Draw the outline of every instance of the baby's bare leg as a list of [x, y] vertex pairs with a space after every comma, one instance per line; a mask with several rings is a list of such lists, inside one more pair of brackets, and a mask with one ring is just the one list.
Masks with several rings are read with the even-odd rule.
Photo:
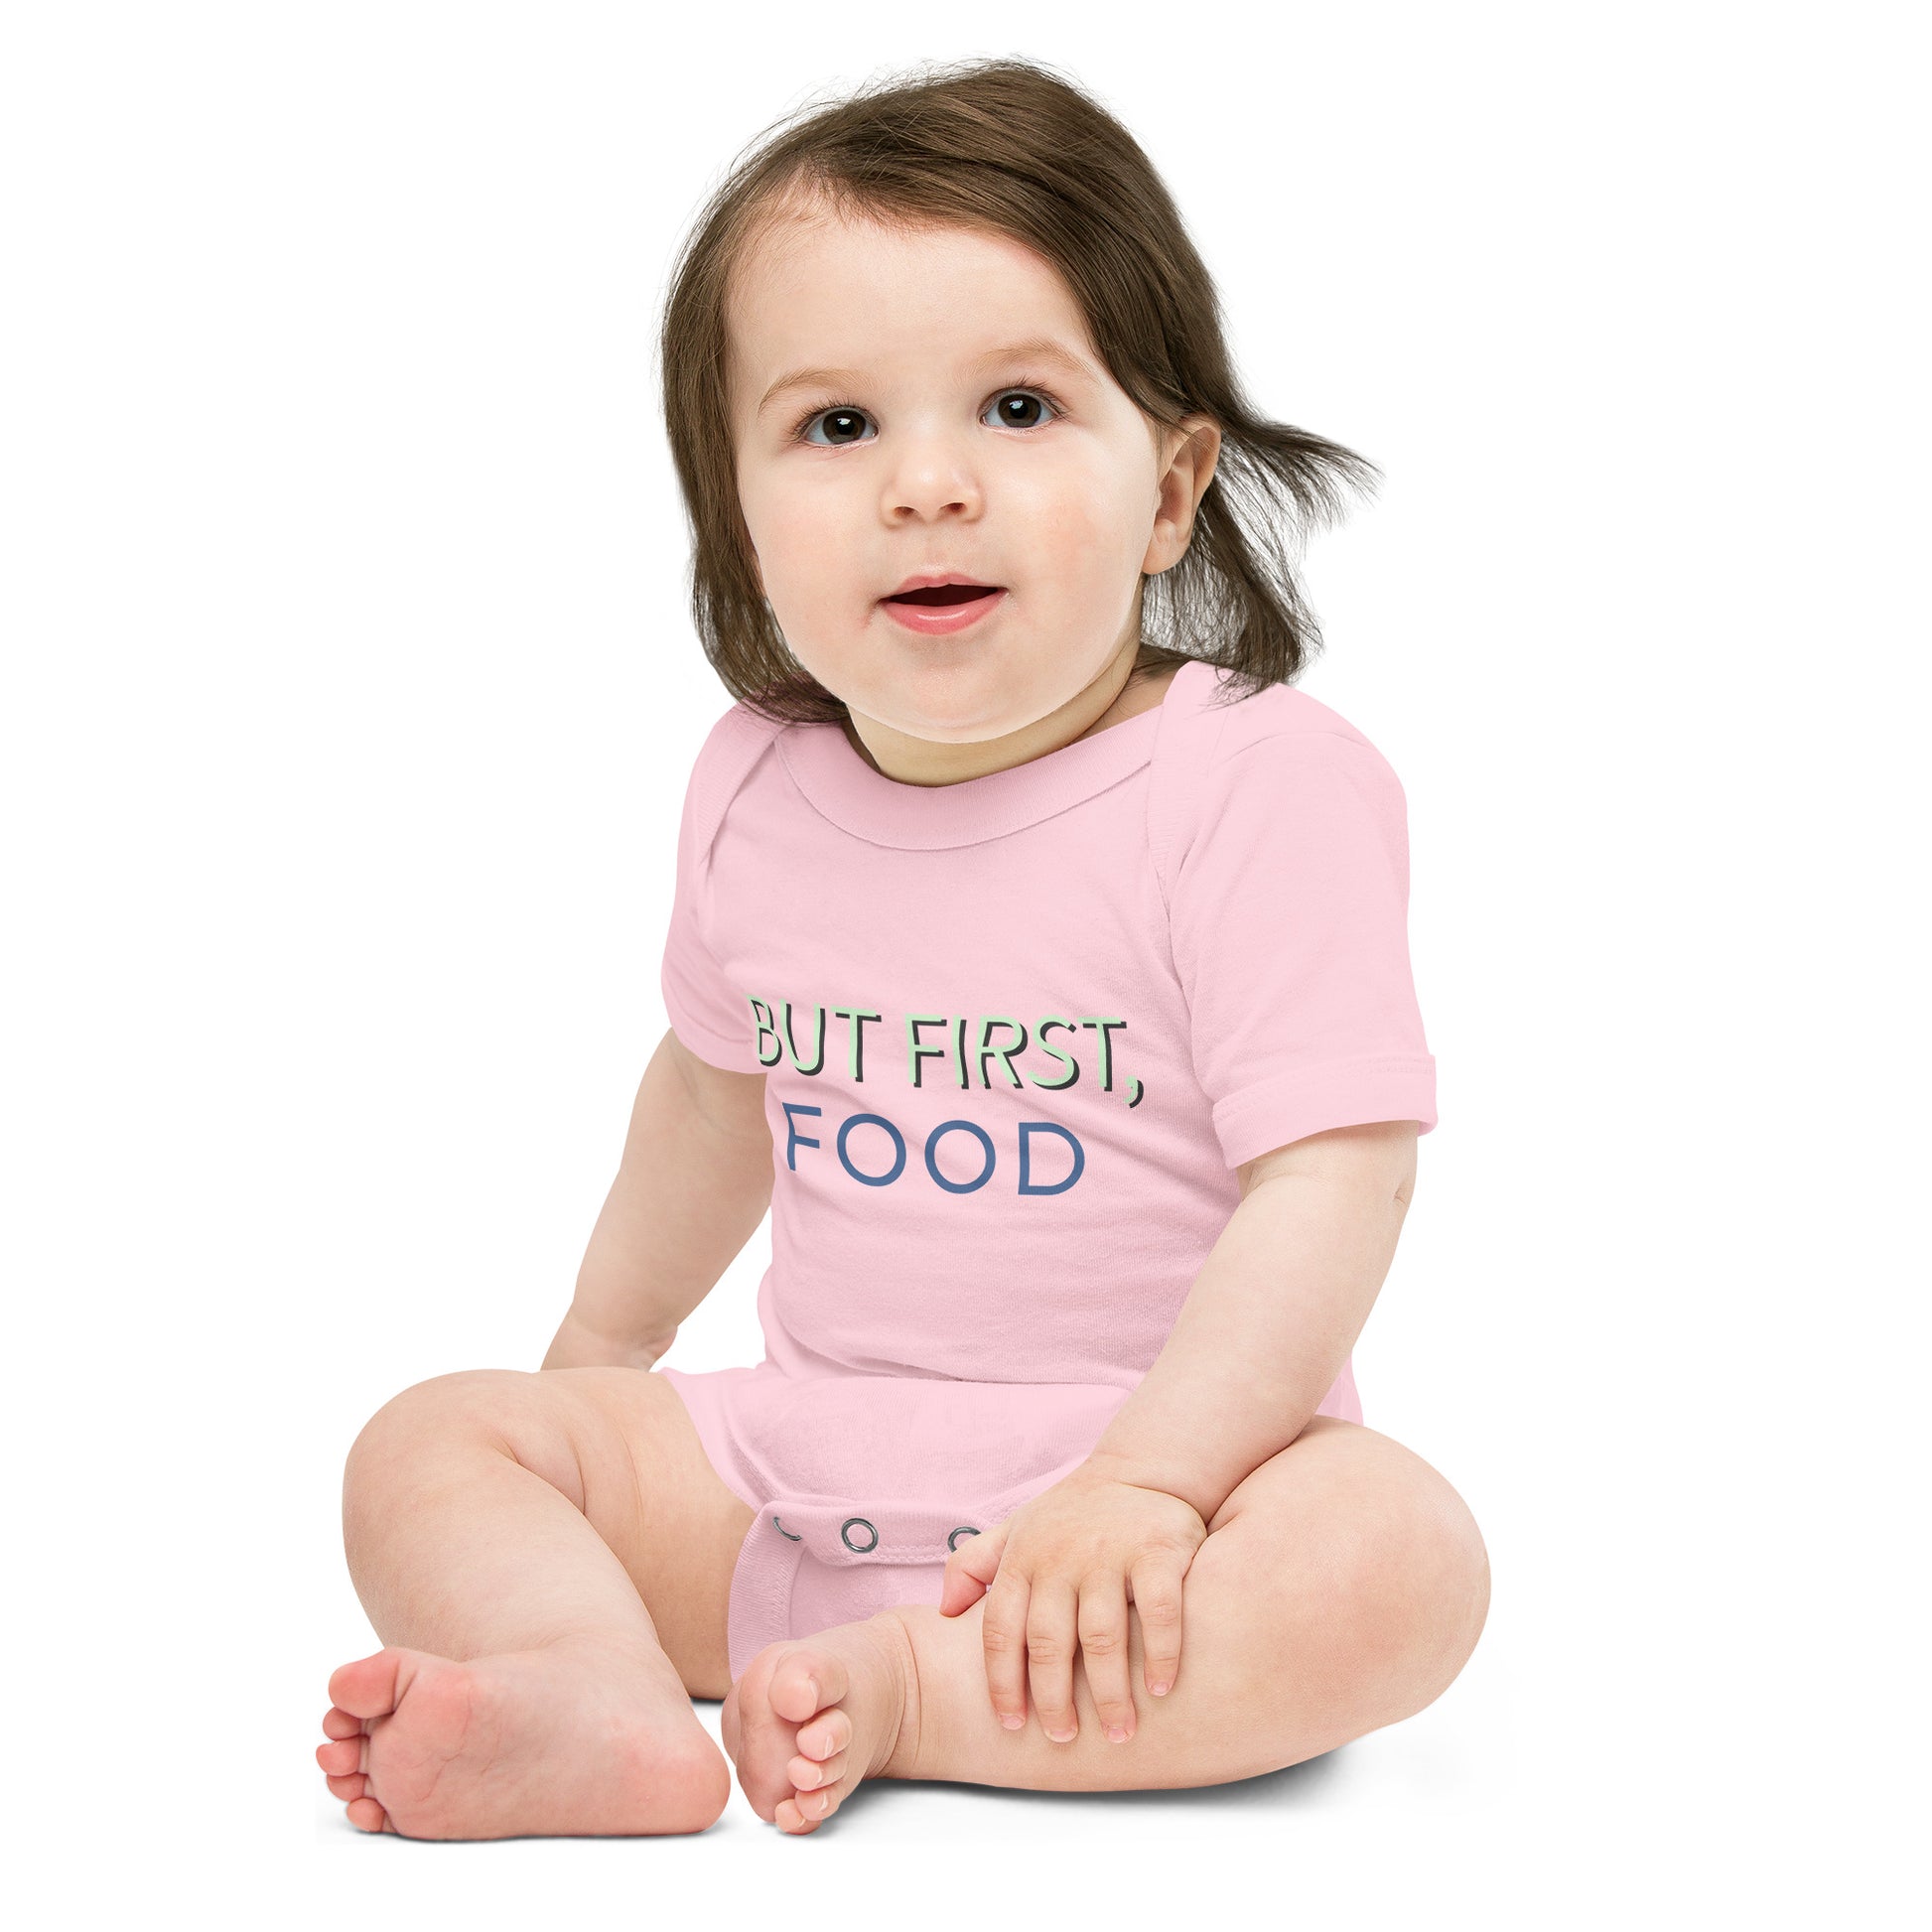
[[722, 1695], [729, 1682], [723, 1618], [733, 1561], [753, 1514], [712, 1472], [676, 1393], [661, 1377], [631, 1368], [585, 1368], [446, 1376], [404, 1392], [375, 1416], [350, 1450], [345, 1486], [345, 1537], [355, 1587], [386, 1649], [336, 1672], [320, 1762], [356, 1825], [428, 1838], [701, 1831], [729, 1798], [730, 1771], [690, 1708], [687, 1694]]
[[724, 1734], [755, 1810], [789, 1832], [814, 1830], [865, 1776], [934, 1779], [1048, 1790], [1168, 1788], [1221, 1783], [1294, 1764], [1423, 1710], [1454, 1679], [1475, 1645], [1489, 1601], [1487, 1557], [1470, 1513], [1440, 1473], [1387, 1436], [1324, 1416], [1241, 1483], [1216, 1512], [1183, 1583], [1182, 1659], [1172, 1691], [1158, 1699], [1146, 1691], [1139, 1617], [1129, 1614], [1129, 1678], [1137, 1714], [1127, 1742], [1108, 1741], [1080, 1659], [1073, 1666], [1077, 1734], [1064, 1744], [1047, 1739], [1032, 1708], [1023, 1730], [1002, 1729], [989, 1698], [982, 1634], [984, 1599], [956, 1617], [916, 1604], [768, 1649], [753, 1660], [724, 1709]]
[[916, 1776], [1052, 1790], [1202, 1786], [1289, 1766], [1421, 1711], [1449, 1687], [1475, 1646], [1489, 1602], [1486, 1553], [1468, 1509], [1439, 1472], [1393, 1440], [1354, 1424], [1317, 1417], [1300, 1439], [1244, 1479], [1218, 1509], [1183, 1584], [1183, 1654], [1173, 1690], [1157, 1699], [1145, 1690], [1140, 1622], [1130, 1614], [1130, 1671], [1137, 1726], [1125, 1744], [1107, 1740], [1081, 1664], [1074, 1665], [1077, 1736], [1066, 1744], [1047, 1740], [1033, 1711], [1021, 1732], [1004, 1732], [990, 1707], [981, 1637], [984, 1600], [954, 1619], [922, 1606], [904, 1612], [918, 1661], [921, 1722]]

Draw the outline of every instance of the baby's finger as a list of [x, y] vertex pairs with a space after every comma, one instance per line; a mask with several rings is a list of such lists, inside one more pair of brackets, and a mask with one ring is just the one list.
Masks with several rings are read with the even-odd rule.
[[1124, 1743], [1133, 1737], [1136, 1727], [1136, 1710], [1129, 1680], [1127, 1599], [1123, 1580], [1116, 1574], [1091, 1578], [1081, 1585], [1078, 1607], [1078, 1634], [1085, 1671], [1102, 1728], [1111, 1742]]
[[1182, 1581], [1184, 1572], [1151, 1558], [1144, 1558], [1129, 1574], [1134, 1606], [1142, 1627], [1144, 1658], [1144, 1680], [1151, 1695], [1166, 1695], [1176, 1677], [1182, 1636]]
[[1004, 1727], [1014, 1731], [1024, 1726], [1026, 1714], [1027, 1622], [1030, 1589], [1024, 1574], [1004, 1565], [994, 1580], [984, 1598], [982, 1633], [989, 1692], [996, 1715]]
[[952, 1533], [957, 1540], [944, 1566], [939, 1606], [942, 1615], [957, 1616], [980, 1599], [998, 1572], [1005, 1541], [1005, 1524], [1000, 1524], [991, 1533], [979, 1533], [964, 1525]]
[[1077, 1593], [1072, 1584], [1054, 1580], [1035, 1580], [1031, 1589], [1027, 1620], [1027, 1645], [1033, 1702], [1046, 1735], [1054, 1742], [1070, 1742], [1078, 1732], [1072, 1688], [1073, 1659], [1077, 1634]]

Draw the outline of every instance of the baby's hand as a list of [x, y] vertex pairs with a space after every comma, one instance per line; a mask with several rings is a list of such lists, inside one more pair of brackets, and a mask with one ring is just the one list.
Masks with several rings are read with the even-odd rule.
[[1145, 1683], [1151, 1694], [1164, 1696], [1175, 1678], [1181, 1641], [1182, 1579], [1208, 1532], [1195, 1507], [1168, 1493], [1125, 1481], [1089, 1461], [992, 1528], [961, 1543], [947, 1561], [940, 1606], [942, 1614], [959, 1614], [985, 1594], [983, 1637], [991, 1701], [1005, 1727], [1024, 1726], [1030, 1667], [1034, 1706], [1049, 1738], [1068, 1742], [1077, 1731], [1072, 1683], [1074, 1655], [1080, 1650], [1101, 1724], [1112, 1741], [1130, 1740], [1136, 1728], [1136, 1707], [1129, 1680], [1128, 1601], [1132, 1599], [1143, 1629]]

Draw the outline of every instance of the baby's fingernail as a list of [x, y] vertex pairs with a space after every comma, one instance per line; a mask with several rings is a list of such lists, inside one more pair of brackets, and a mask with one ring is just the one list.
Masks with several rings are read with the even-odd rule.
[[1107, 1729], [1107, 1735], [1111, 1742], [1123, 1742], [1127, 1741], [1127, 1733], [1124, 1727], [1119, 1725], [1110, 1725]]
[[1171, 1690], [1171, 1682], [1164, 1681], [1151, 1684], [1150, 1689], [1152, 1694], [1158, 1696], [1165, 1696]]
[[1001, 1717], [1001, 1725], [1008, 1729], [1017, 1729], [1023, 1726], [1025, 1721], [1022, 1716], [1014, 1714], [1008, 1714]]
[[1052, 1741], [1059, 1742], [1071, 1741], [1076, 1734], [1075, 1730], [1069, 1729], [1061, 1731], [1048, 1730], [1047, 1734]]

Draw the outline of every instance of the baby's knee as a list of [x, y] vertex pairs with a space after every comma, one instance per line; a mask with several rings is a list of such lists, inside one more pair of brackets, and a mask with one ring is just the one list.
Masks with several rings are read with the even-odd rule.
[[1402, 1702], [1419, 1711], [1448, 1688], [1472, 1653], [1486, 1617], [1489, 1598], [1489, 1566], [1483, 1539], [1468, 1505], [1438, 1471], [1406, 1449], [1383, 1469], [1384, 1482], [1363, 1494], [1361, 1507], [1337, 1542], [1345, 1555], [1341, 1567], [1358, 1640], [1396, 1667], [1393, 1675], [1408, 1688]]
[[427, 1442], [501, 1432], [528, 1403], [528, 1385], [537, 1381], [535, 1372], [487, 1369], [452, 1372], [407, 1387], [377, 1410], [357, 1435], [348, 1453], [348, 1477], [352, 1483], [358, 1474], [392, 1459], [415, 1457]]

